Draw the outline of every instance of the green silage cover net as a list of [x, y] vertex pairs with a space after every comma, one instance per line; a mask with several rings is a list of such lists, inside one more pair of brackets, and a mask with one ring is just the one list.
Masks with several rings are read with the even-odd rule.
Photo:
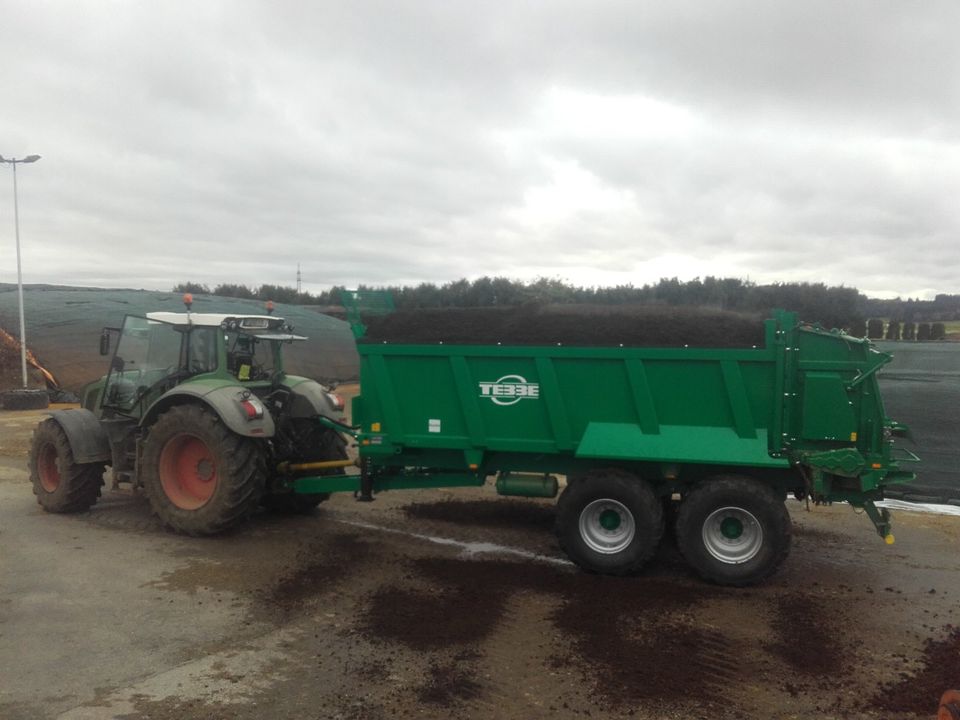
[[[125, 289], [109, 290], [26, 286], [24, 292], [27, 345], [42, 365], [52, 372], [62, 387], [75, 391], [106, 372], [107, 360], [99, 355], [99, 335], [103, 327], [120, 327], [125, 315], [143, 315], [153, 311], [185, 312], [181, 293]], [[282, 317], [293, 326], [296, 334], [307, 336], [309, 340], [288, 345], [285, 349], [288, 372], [321, 380], [351, 380], [358, 376], [358, 362], [353, 336], [347, 323], [302, 306], [277, 304], [273, 315]], [[266, 314], [264, 301], [194, 294], [192, 312], [201, 313]], [[19, 339], [18, 303], [16, 285], [0, 285], [0, 326]]]

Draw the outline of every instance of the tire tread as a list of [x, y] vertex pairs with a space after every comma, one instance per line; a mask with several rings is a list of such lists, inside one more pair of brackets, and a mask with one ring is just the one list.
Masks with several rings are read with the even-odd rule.
[[[257, 440], [238, 435], [229, 430], [216, 415], [198, 405], [179, 405], [161, 414], [151, 428], [144, 444], [143, 461], [144, 487], [154, 512], [167, 527], [184, 534], [198, 536], [218, 534], [244, 520], [255, 511], [259, 504], [266, 483], [266, 466], [263, 448]], [[195, 510], [185, 510], [172, 504], [166, 496], [159, 478], [159, 458], [164, 444], [171, 437], [184, 431], [197, 432], [220, 458], [217, 471], [220, 485], [206, 504]]]
[[[573, 478], [558, 500], [555, 531], [561, 548], [572, 561], [586, 571], [618, 576], [635, 575], [655, 554], [663, 533], [664, 522], [662, 505], [650, 485], [641, 479], [624, 471], [614, 470], [604, 470]], [[624, 555], [617, 563], [597, 563], [593, 552], [584, 548], [579, 532], [579, 515], [585, 504], [602, 495], [608, 495], [618, 500], [629, 499], [638, 503], [642, 515], [646, 515], [651, 533], [646, 542], [634, 547], [632, 557]], [[644, 531], [641, 518], [634, 518], [638, 532]]]
[[[762, 482], [746, 476], [724, 475], [705, 479], [696, 485], [685, 495], [676, 518], [676, 535], [678, 548], [686, 561], [702, 578], [717, 584], [735, 587], [744, 587], [762, 582], [775, 573], [787, 558], [790, 552], [792, 523], [783, 501], [772, 487]], [[700, 516], [704, 510], [721, 504], [713, 498], [726, 497], [735, 497], [739, 495], [759, 504], [763, 512], [776, 520], [772, 527], [764, 526], [764, 533], [774, 533], [771, 555], [750, 572], [744, 573], [739, 566], [723, 566], [711, 557], [705, 557], [702, 547], [702, 526]], [[740, 572], [733, 572], [734, 567]]]
[[[62, 427], [52, 418], [47, 418], [39, 423], [34, 431], [29, 455], [28, 466], [33, 492], [37, 497], [37, 501], [45, 511], [55, 513], [74, 513], [86, 511], [96, 503], [101, 494], [105, 463], [99, 462], [82, 464], [76, 463], [66, 434]], [[38, 463], [39, 452], [46, 444], [52, 444], [55, 448], [60, 466], [60, 486], [53, 492], [47, 491], [40, 482]]]

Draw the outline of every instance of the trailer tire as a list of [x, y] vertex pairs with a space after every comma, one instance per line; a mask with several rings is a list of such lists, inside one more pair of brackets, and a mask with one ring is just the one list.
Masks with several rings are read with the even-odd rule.
[[178, 532], [195, 536], [216, 534], [236, 524], [251, 514], [258, 506], [266, 481], [266, 466], [263, 446], [260, 441], [234, 434], [212, 411], [197, 405], [179, 405], [161, 414], [150, 429], [144, 444], [142, 463], [144, 488], [154, 511], [163, 523]]
[[561, 547], [572, 561], [588, 572], [613, 575], [628, 575], [638, 571], [653, 557], [662, 536], [664, 524], [662, 503], [649, 484], [628, 473], [615, 470], [607, 470], [572, 479], [560, 497], [557, 508], [556, 533]]
[[34, 432], [29, 454], [28, 466], [33, 490], [38, 502], [45, 511], [53, 513], [73, 513], [85, 511], [95, 504], [100, 495], [105, 465], [103, 462], [85, 463], [76, 463], [65, 431], [55, 420], [48, 418], [39, 423]]
[[721, 585], [740, 587], [756, 584], [771, 576], [782, 564], [789, 553], [791, 541], [791, 520], [782, 497], [768, 484], [743, 476], [719, 476], [703, 480], [685, 495], [677, 516], [676, 535], [679, 549], [690, 566], [703, 578]]

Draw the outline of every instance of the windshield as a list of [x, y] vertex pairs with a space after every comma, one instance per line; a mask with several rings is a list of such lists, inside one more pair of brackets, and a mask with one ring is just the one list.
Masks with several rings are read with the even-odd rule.
[[269, 380], [275, 372], [275, 361], [272, 342], [262, 340], [254, 335], [231, 331], [225, 334], [228, 371], [242, 381], [253, 380]]
[[145, 390], [176, 371], [180, 364], [181, 346], [183, 334], [175, 330], [173, 325], [134, 316], [126, 316], [106, 383], [103, 405], [123, 411], [132, 410]]

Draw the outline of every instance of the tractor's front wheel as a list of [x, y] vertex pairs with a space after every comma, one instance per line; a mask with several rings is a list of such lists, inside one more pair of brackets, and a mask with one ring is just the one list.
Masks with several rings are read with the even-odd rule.
[[556, 531], [560, 545], [572, 561], [587, 571], [615, 575], [627, 575], [638, 571], [654, 554], [661, 538], [664, 526], [662, 505], [650, 485], [639, 478], [616, 470], [593, 473], [571, 480], [559, 499], [557, 508]]
[[237, 435], [227, 428], [217, 415], [203, 407], [195, 405], [176, 406], [161, 415], [149, 430], [144, 446], [142, 462], [144, 487], [154, 511], [165, 524], [177, 531], [191, 535], [211, 535], [222, 531], [244, 519], [256, 509], [265, 486], [266, 472], [263, 447], [257, 440]]
[[105, 462], [76, 463], [67, 437], [61, 426], [53, 418], [41, 421], [34, 432], [29, 457], [29, 469], [34, 494], [44, 510], [55, 513], [73, 513], [87, 510], [97, 501], [103, 481]]
[[768, 484], [744, 476], [720, 476], [703, 480], [685, 495], [679, 509], [676, 524], [677, 543], [681, 552], [689, 564], [704, 578], [719, 584], [739, 587], [756, 584], [773, 574], [788, 556], [791, 540], [791, 521], [782, 497]]

